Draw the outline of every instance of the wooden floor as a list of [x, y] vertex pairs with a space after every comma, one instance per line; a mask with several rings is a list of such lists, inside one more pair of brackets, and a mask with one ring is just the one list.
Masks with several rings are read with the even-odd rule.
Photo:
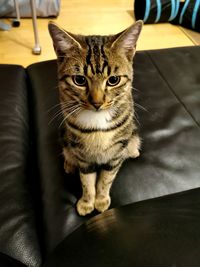
[[[86, 34], [111, 34], [119, 32], [129, 26], [134, 22], [133, 13], [133, 0], [61, 0], [61, 8], [60, 15], [54, 21], [67, 30], [75, 33]], [[0, 31], [0, 63], [18, 64], [26, 66], [32, 63], [55, 58], [51, 40], [47, 28], [49, 18], [38, 19], [39, 35], [40, 43], [42, 47], [42, 53], [40, 56], [32, 55], [31, 50], [33, 46], [34, 42], [32, 26], [32, 19], [22, 19], [20, 28], [13, 28], [9, 31]], [[179, 27], [166, 23], [167, 24], [147, 25], [144, 26], [141, 37], [138, 43], [138, 49], [140, 50], [173, 47], [194, 45], [194, 43], [183, 30]], [[9, 19], [3, 21], [10, 23]]]

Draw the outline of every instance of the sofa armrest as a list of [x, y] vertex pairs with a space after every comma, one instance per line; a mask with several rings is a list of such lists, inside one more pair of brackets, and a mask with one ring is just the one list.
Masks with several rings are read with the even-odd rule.
[[[28, 167], [29, 165], [30, 151], [28, 97], [27, 90], [27, 78], [26, 73], [23, 67], [16, 65], [0, 65], [0, 252], [18, 260], [30, 266], [39, 266], [41, 262], [40, 247], [37, 235], [36, 220], [33, 197], [31, 192], [32, 188], [31, 183], [31, 171]], [[4, 267], [7, 265], [0, 265]]]

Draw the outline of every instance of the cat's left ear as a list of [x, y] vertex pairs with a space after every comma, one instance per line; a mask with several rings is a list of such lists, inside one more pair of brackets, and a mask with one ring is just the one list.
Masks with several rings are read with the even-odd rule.
[[135, 53], [137, 41], [139, 37], [141, 30], [142, 30], [143, 22], [144, 21], [140, 20], [128, 28], [124, 31], [116, 35], [115, 34], [115, 39], [113, 42], [111, 46], [111, 48], [115, 49], [119, 49], [119, 50], [123, 49], [129, 60], [130, 58], [130, 61], [133, 57]]
[[82, 49], [81, 44], [78, 39], [78, 36], [75, 35], [68, 32], [61, 28], [53, 22], [49, 22], [48, 26], [49, 32], [52, 38], [55, 51], [58, 57], [59, 56], [65, 54], [68, 52], [70, 52], [70, 49], [77, 48], [81, 50]]

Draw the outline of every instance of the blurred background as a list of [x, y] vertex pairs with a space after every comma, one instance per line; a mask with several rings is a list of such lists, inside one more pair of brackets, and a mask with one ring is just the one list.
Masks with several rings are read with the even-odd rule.
[[[33, 28], [31, 18], [22, 18], [20, 21], [20, 27], [12, 27], [8, 30], [0, 30], [0, 63], [17, 64], [27, 66], [33, 63], [45, 60], [54, 59], [55, 55], [50, 37], [47, 29], [48, 21], [52, 20], [68, 31], [81, 34], [114, 34], [123, 30], [134, 22], [134, 4], [132, 0], [63, 0], [59, 2], [59, 9], [57, 17], [38, 18], [37, 21], [39, 36], [39, 41], [42, 48], [42, 52], [41, 55], [33, 55], [31, 52], [34, 42]], [[200, 34], [176, 25], [173, 25], [169, 23], [161, 23], [157, 24], [145, 24], [141, 36], [138, 43], [138, 50], [154, 49], [184, 46], [198, 45], [200, 42]], [[10, 18], [0, 17], [1, 24], [12, 25], [12, 19]], [[5, 2], [0, 0], [0, 9], [5, 6]]]

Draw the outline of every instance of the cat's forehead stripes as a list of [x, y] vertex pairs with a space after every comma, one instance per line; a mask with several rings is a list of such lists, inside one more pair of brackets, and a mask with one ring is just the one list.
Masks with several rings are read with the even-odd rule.
[[111, 68], [108, 63], [108, 58], [104, 50], [104, 47], [106, 43], [106, 37], [98, 36], [89, 36], [85, 38], [85, 40], [88, 48], [86, 58], [86, 63], [84, 67], [84, 74], [90, 77], [97, 74], [104, 74], [105, 76], [109, 76], [111, 72]]

